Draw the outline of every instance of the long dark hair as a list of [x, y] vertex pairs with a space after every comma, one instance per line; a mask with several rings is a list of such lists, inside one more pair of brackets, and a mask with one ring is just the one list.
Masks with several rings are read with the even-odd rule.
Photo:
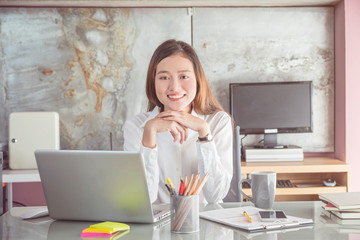
[[184, 42], [172, 39], [166, 41], [159, 46], [155, 51], [151, 59], [148, 69], [146, 81], [146, 93], [149, 101], [148, 106], [148, 111], [152, 111], [156, 105], [163, 111], [165, 106], [161, 103], [156, 95], [155, 86], [155, 79], [157, 66], [161, 60], [167, 57], [178, 54], [188, 59], [192, 62], [194, 70], [197, 83], [196, 95], [193, 101], [192, 106], [196, 113], [204, 115], [211, 114], [220, 111], [224, 111], [222, 107], [213, 95], [196, 52], [194, 50], [190, 45]]

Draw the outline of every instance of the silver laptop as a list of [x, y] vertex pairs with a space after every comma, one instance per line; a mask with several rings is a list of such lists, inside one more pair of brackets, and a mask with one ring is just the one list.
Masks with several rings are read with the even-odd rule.
[[46, 200], [48, 207], [50, 217], [61, 220], [104, 221], [138, 222], [147, 223], [155, 222], [170, 215], [169, 205], [152, 205], [150, 201], [143, 162], [142, 154], [138, 152], [112, 151], [65, 150], [36, 150], [35, 155]]

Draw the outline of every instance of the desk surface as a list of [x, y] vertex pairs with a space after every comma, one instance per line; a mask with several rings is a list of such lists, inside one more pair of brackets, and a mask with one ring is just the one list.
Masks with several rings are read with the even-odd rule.
[[[193, 234], [174, 234], [170, 232], [170, 228], [169, 219], [165, 219], [158, 224], [129, 224], [131, 228], [130, 232], [118, 239], [124, 240], [129, 239], [143, 239], [150, 240], [163, 239], [202, 240], [223, 239], [227, 240], [254, 239], [269, 239], [273, 240], [288, 239], [312, 239], [323, 240], [360, 239], [360, 230], [359, 226], [345, 226], [339, 225], [321, 214], [320, 202], [275, 202], [274, 209], [282, 209], [289, 215], [306, 218], [312, 218], [314, 221], [314, 226], [302, 229], [294, 229], [286, 231], [253, 233], [249, 233], [208, 221], [200, 219], [200, 232]], [[2, 231], [2, 239], [34, 239], [38, 240], [45, 239], [51, 240], [58, 239], [81, 239], [80, 235], [83, 228], [88, 227], [92, 222], [54, 221], [48, 217], [31, 220], [21, 220], [19, 217], [25, 208], [13, 208], [11, 211], [0, 217], [0, 234]], [[224, 203], [220, 205], [206, 205], [203, 210], [212, 209], [220, 207], [236, 207], [241, 205], [238, 203]]]

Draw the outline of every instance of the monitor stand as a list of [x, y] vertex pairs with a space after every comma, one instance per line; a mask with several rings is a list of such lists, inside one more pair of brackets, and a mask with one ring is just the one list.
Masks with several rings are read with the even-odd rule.
[[277, 133], [265, 133], [264, 136], [264, 144], [260, 144], [252, 146], [253, 148], [262, 149], [279, 149], [296, 148], [301, 148], [301, 147], [293, 145], [278, 145], [277, 142]]
[[264, 147], [267, 148], [275, 148], [277, 145], [277, 133], [265, 133], [264, 136]]
[[277, 133], [265, 133], [264, 136], [264, 144], [258, 145], [253, 146], [256, 148], [269, 148], [267, 149], [276, 148], [286, 148], [286, 146], [282, 145], [277, 145]]

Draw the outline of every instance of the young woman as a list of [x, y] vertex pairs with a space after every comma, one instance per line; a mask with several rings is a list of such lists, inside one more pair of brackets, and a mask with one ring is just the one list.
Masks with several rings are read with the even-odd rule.
[[147, 75], [146, 92], [149, 101], [148, 106], [148, 112], [137, 115], [125, 122], [124, 127], [124, 151], [139, 151], [143, 153], [150, 196], [152, 202], [161, 203], [170, 201], [169, 193], [165, 185], [167, 177], [173, 180], [174, 184], [180, 182], [180, 178], [194, 174], [200, 173], [201, 179], [207, 172], [209, 176], [200, 196], [200, 202], [219, 202], [226, 196], [229, 189], [232, 176], [233, 131], [231, 117], [223, 109], [214, 97], [205, 76], [197, 55], [192, 47], [183, 41], [169, 40], [161, 44], [155, 51], [150, 62]]

